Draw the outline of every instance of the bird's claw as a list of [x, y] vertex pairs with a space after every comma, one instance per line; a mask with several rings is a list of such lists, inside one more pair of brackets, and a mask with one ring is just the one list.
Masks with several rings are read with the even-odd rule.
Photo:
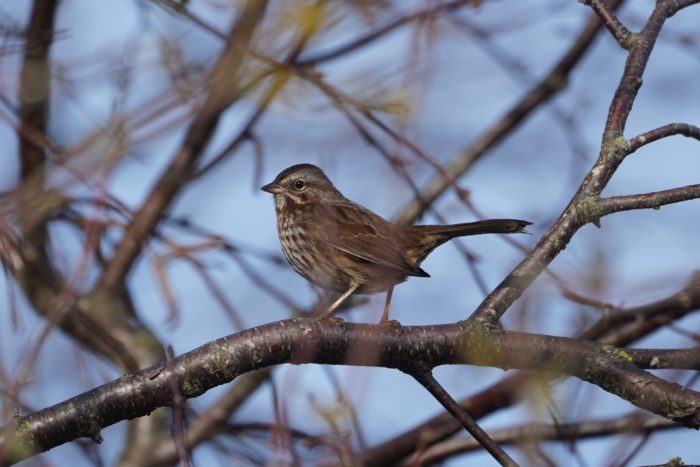
[[336, 316], [329, 315], [321, 317], [321, 319], [327, 320], [338, 326], [342, 326], [346, 323], [345, 322], [342, 318]]
[[401, 328], [401, 324], [398, 320], [392, 319], [391, 320], [387, 320], [381, 321], [378, 323], [382, 326], [387, 326], [395, 328]]

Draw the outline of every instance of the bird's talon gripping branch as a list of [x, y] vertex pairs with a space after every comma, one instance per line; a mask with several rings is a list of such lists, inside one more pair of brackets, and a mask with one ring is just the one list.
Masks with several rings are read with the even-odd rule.
[[383, 326], [394, 328], [401, 328], [401, 324], [398, 320], [393, 319], [380, 322], [379, 324]]
[[334, 316], [328, 315], [326, 315], [322, 318], [329, 321], [336, 325], [336, 326], [341, 327], [345, 325], [345, 321], [342, 318]]

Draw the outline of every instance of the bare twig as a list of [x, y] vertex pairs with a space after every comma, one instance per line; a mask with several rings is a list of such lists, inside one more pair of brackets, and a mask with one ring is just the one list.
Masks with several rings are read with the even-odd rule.
[[600, 194], [624, 159], [629, 153], [628, 143], [623, 139], [623, 130], [640, 86], [643, 74], [659, 33], [665, 21], [683, 7], [700, 0], [688, 0], [684, 2], [659, 1], [640, 35], [640, 40], [633, 42], [620, 83], [611, 102], [603, 135], [603, 141], [598, 159], [583, 181], [570, 203], [555, 222], [542, 237], [536, 246], [480, 305], [470, 319], [491, 324], [495, 323], [511, 305], [558, 254], [562, 251], [579, 228], [589, 222], [596, 222], [595, 208]]
[[617, 196], [606, 198], [601, 198], [596, 204], [595, 212], [591, 215], [599, 217], [617, 212], [640, 209], [658, 209], [662, 206], [666, 205], [700, 198], [700, 184], [695, 184], [661, 191], [634, 195]]
[[326, 52], [322, 52], [299, 60], [294, 64], [299, 67], [310, 67], [345, 55], [380, 38], [404, 25], [414, 21], [428, 19], [436, 16], [445, 11], [454, 10], [472, 2], [472, 0], [452, 0], [432, 7], [397, 19], [389, 23], [384, 26], [357, 38], [348, 43]]
[[612, 8], [607, 3], [605, 0], [583, 0], [583, 3], [589, 5], [599, 17], [608, 30], [609, 30], [623, 49], [628, 49], [632, 46], [630, 42], [634, 36], [620, 21], [614, 13]]
[[[492, 439], [502, 445], [517, 445], [529, 441], [571, 441], [617, 434], [647, 433], [660, 430], [679, 428], [677, 424], [662, 417], [644, 415], [637, 412], [626, 416], [600, 420], [585, 420], [580, 422], [554, 425], [540, 424], [530, 424], [499, 430], [491, 431]], [[463, 437], [444, 441], [428, 449], [419, 455], [413, 456], [405, 460], [401, 465], [410, 466], [419, 461], [422, 465], [428, 465], [445, 460], [455, 455], [479, 450], [481, 446], [478, 441], [470, 437]]]
[[630, 139], [629, 142], [629, 152], [634, 152], [643, 146], [648, 144], [670, 136], [680, 135], [695, 139], [700, 141], [700, 128], [693, 125], [682, 123], [671, 123], [644, 133]]
[[[420, 194], [420, 201], [415, 200], [408, 204], [396, 218], [397, 222], [406, 225], [412, 225], [423, 213], [426, 205], [430, 205], [434, 201], [450, 187], [449, 180], [455, 180], [471, 168], [473, 164], [510, 134], [534, 111], [566, 87], [569, 75], [589, 49], [602, 26], [598, 18], [592, 15], [572, 45], [543, 79], [530, 90], [501, 118], [486, 130], [467, 148], [462, 151], [444, 171], [450, 176], [446, 179], [443, 174], [439, 174], [429, 181]], [[611, 5], [614, 9], [621, 4], [622, 0], [614, 0]]]
[[435, 397], [462, 425], [501, 465], [511, 467], [519, 465], [514, 460], [503, 451], [500, 447], [474, 420], [463, 407], [454, 400], [435, 379], [429, 369], [423, 369], [419, 368], [409, 373]]

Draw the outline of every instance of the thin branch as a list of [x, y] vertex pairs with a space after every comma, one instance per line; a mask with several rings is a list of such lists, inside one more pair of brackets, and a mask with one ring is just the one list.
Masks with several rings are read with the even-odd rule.
[[482, 446], [503, 466], [513, 467], [518, 465], [511, 457], [506, 454], [494, 440], [482, 429], [462, 406], [455, 401], [435, 379], [430, 370], [426, 369], [418, 369], [409, 373], [423, 386], [448, 410], [477, 441]]
[[634, 152], [643, 146], [667, 137], [676, 135], [680, 135], [695, 139], [700, 141], [700, 128], [693, 125], [682, 123], [671, 123], [641, 134], [629, 140], [629, 149], [630, 153]]
[[[491, 435], [494, 440], [501, 445], [520, 445], [525, 442], [560, 441], [568, 442], [578, 440], [612, 435], [648, 433], [653, 431], [680, 428], [677, 424], [662, 417], [656, 416], [649, 416], [637, 413], [626, 416], [600, 420], [589, 420], [573, 423], [551, 425], [545, 424], [530, 424], [499, 430], [492, 431]], [[423, 465], [428, 465], [443, 461], [455, 455], [479, 450], [481, 446], [476, 439], [469, 437], [461, 437], [439, 443], [420, 454], [406, 459], [401, 465], [407, 466], [416, 465], [416, 461]]]
[[[449, 175], [439, 174], [430, 180], [420, 194], [420, 201], [411, 201], [394, 220], [403, 225], [411, 225], [423, 214], [425, 207], [433, 202], [451, 186], [451, 180], [456, 180], [470, 169], [478, 160], [515, 130], [529, 115], [557, 94], [565, 89], [571, 72], [590, 48], [602, 27], [601, 21], [594, 15], [592, 15], [574, 42], [544, 78], [534, 86], [502, 117], [488, 128], [467, 148], [462, 151], [444, 171]], [[613, 0], [611, 4], [614, 9], [621, 4], [623, 0]]]
[[595, 217], [600, 217], [617, 212], [639, 209], [658, 209], [662, 206], [666, 205], [700, 198], [700, 184], [695, 184], [661, 191], [634, 195], [618, 196], [600, 199], [591, 215]]
[[549, 264], [566, 246], [576, 233], [584, 224], [596, 220], [595, 216], [585, 215], [594, 211], [601, 192], [607, 185], [617, 169], [629, 152], [629, 147], [623, 136], [624, 129], [642, 80], [643, 75], [654, 45], [665, 21], [686, 5], [700, 0], [681, 2], [659, 1], [640, 34], [640, 39], [634, 42], [627, 59], [622, 77], [611, 103], [603, 135], [603, 140], [597, 161], [585, 177], [569, 204], [532, 250], [479, 306], [469, 319], [493, 324], [497, 322], [506, 311], [522, 294], [531, 283], [546, 269]]
[[621, 47], [628, 50], [631, 46], [631, 41], [634, 36], [621, 22], [614, 13], [612, 8], [607, 3], [605, 0], [583, 0], [583, 3], [590, 6], [598, 16], [609, 31], [610, 31]]
[[329, 51], [321, 52], [299, 60], [295, 64], [295, 66], [304, 68], [314, 66], [342, 56], [357, 49], [369, 44], [404, 25], [414, 21], [425, 20], [436, 16], [445, 11], [453, 10], [473, 2], [473, 0], [453, 0], [397, 19], [379, 28], [338, 47]]
[[700, 345], [685, 349], [628, 349], [624, 351], [628, 353], [635, 365], [643, 368], [658, 369], [683, 369], [700, 370]]

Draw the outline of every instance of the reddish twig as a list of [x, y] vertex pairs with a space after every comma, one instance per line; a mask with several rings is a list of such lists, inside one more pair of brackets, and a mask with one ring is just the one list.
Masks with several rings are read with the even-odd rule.
[[632, 46], [630, 42], [634, 36], [621, 22], [614, 13], [612, 9], [605, 0], [583, 0], [583, 3], [591, 6], [593, 10], [620, 45], [623, 49], [628, 49]]
[[630, 139], [628, 143], [630, 153], [634, 152], [643, 146], [667, 137], [676, 135], [680, 135], [695, 139], [700, 141], [700, 128], [693, 125], [682, 123], [671, 123], [644, 133]]

